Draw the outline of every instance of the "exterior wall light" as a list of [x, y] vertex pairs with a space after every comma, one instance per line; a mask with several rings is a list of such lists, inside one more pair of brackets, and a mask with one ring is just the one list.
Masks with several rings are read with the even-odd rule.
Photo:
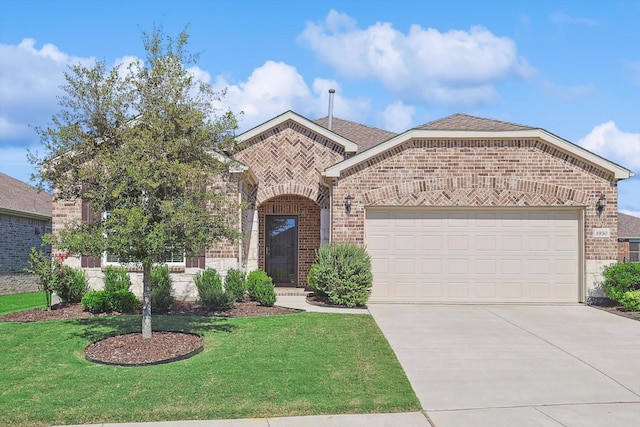
[[350, 214], [351, 210], [353, 197], [349, 194], [345, 197], [345, 212], [346, 214]]
[[596, 203], [596, 208], [598, 215], [602, 214], [603, 211], [606, 205], [606, 198], [604, 194], [602, 194], [599, 198]]

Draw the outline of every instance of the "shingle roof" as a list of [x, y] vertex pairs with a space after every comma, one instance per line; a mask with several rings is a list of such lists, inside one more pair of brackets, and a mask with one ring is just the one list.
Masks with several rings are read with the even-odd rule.
[[480, 131], [502, 131], [525, 130], [536, 129], [531, 127], [502, 121], [477, 117], [458, 113], [447, 117], [430, 122], [416, 128], [418, 129], [431, 130], [446, 130], [455, 131], [459, 130]]
[[4, 210], [20, 212], [30, 216], [51, 217], [52, 213], [52, 196], [45, 192], [40, 192], [33, 187], [21, 181], [0, 172], [0, 210]]
[[622, 213], [618, 213], [618, 238], [640, 238], [640, 218]]
[[[332, 120], [332, 127], [331, 131], [358, 144], [358, 152], [361, 152], [380, 143], [390, 139], [397, 135], [392, 132], [341, 119], [333, 117]], [[314, 121], [315, 123], [323, 127], [328, 128], [328, 116]]]

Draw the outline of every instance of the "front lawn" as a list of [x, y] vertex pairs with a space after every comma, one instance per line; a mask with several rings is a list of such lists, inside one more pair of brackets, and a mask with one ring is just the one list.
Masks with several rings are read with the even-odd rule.
[[420, 410], [420, 405], [394, 354], [371, 316], [307, 313], [287, 315], [232, 319], [186, 316], [154, 316], [154, 329], [197, 332], [205, 337], [205, 351], [189, 359], [164, 365], [140, 367], [122, 367], [93, 364], [84, 359], [83, 349], [91, 342], [108, 335], [140, 329], [140, 316], [110, 316], [75, 320], [22, 323], [0, 322], [0, 385], [0, 425], [26, 425], [77, 424], [199, 419], [213, 419], [343, 413], [399, 412]]
[[24, 293], [0, 296], [0, 315], [35, 308], [46, 308], [46, 300], [44, 292], [32, 292], [28, 293]]

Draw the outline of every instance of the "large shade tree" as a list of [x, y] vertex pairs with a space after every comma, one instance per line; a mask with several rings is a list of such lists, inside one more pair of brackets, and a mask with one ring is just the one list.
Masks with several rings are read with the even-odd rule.
[[59, 98], [60, 109], [47, 127], [37, 129], [44, 149], [42, 156], [31, 153], [30, 160], [37, 165], [40, 187], [51, 187], [57, 200], [84, 202], [97, 214], [93, 221], [69, 223], [53, 238], [57, 248], [76, 254], [99, 256], [106, 252], [123, 262], [134, 263], [143, 268], [143, 309], [142, 334], [144, 338], [151, 338], [151, 268], [167, 259], [168, 253], [180, 251], [194, 255], [217, 240], [237, 237], [234, 225], [237, 211], [227, 194], [227, 169], [218, 150], [231, 149], [237, 122], [233, 112], [215, 109], [223, 93], [214, 92], [211, 86], [198, 80], [187, 70], [198, 58], [185, 50], [189, 35], [184, 31], [174, 38], [165, 35], [160, 27], [149, 33], [143, 33], [143, 42], [146, 53], [145, 61], [136, 61], [127, 66], [108, 68], [104, 62], [97, 62], [93, 67], [72, 66], [65, 75], [64, 95]]

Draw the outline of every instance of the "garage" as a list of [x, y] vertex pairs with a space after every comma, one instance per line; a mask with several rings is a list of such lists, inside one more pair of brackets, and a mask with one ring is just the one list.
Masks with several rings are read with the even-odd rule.
[[581, 242], [581, 211], [577, 209], [553, 208], [499, 208], [475, 209], [368, 207], [365, 213], [365, 243], [372, 260], [372, 272], [375, 277], [370, 302], [480, 303], [573, 303], [581, 301], [580, 283], [582, 259]]

